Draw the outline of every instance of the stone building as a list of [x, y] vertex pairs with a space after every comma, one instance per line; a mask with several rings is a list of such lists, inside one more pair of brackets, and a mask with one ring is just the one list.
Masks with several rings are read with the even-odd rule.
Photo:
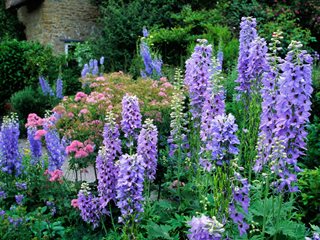
[[96, 20], [99, 13], [98, 8], [91, 3], [91, 0], [6, 0], [6, 8], [17, 8], [18, 19], [25, 25], [25, 33], [27, 40], [36, 40], [43, 44], [51, 44], [56, 52], [67, 52], [71, 42], [80, 42], [86, 40], [93, 32], [97, 31], [97, 27]]

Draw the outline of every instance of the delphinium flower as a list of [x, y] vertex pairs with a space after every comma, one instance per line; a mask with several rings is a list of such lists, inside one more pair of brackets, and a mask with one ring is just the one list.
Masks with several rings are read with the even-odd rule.
[[42, 76], [40, 76], [39, 79], [39, 81], [43, 94], [46, 95], [54, 96], [54, 93], [49, 84], [47, 80]]
[[27, 128], [27, 137], [30, 145], [31, 155], [31, 164], [35, 165], [36, 164], [37, 164], [39, 160], [42, 155], [42, 146], [41, 141], [40, 139], [36, 140], [35, 138], [35, 134], [37, 130], [37, 128], [35, 127], [31, 127], [31, 126]]
[[137, 139], [137, 130], [141, 128], [142, 123], [141, 125], [142, 117], [140, 111], [140, 109], [138, 99], [136, 96], [131, 96], [127, 94], [123, 97], [122, 102], [122, 115], [121, 126], [122, 130], [124, 133], [126, 138], [130, 140], [128, 145], [131, 146], [133, 143], [133, 139]]
[[0, 200], [3, 199], [5, 199], [7, 196], [6, 192], [0, 188]]
[[269, 157], [272, 153], [271, 149], [273, 144], [274, 138], [274, 131], [276, 124], [277, 117], [276, 108], [276, 103], [277, 95], [279, 95], [279, 87], [280, 69], [280, 65], [283, 61], [278, 55], [277, 57], [278, 51], [282, 49], [279, 45], [281, 42], [282, 36], [282, 32], [278, 31], [273, 33], [270, 45], [270, 49], [271, 51], [268, 55], [268, 61], [270, 66], [269, 71], [265, 73], [262, 79], [262, 87], [261, 91], [262, 101], [262, 111], [260, 117], [259, 136], [257, 146], [258, 152], [255, 165], [253, 169], [256, 173], [257, 172], [261, 171], [263, 167], [268, 161]]
[[158, 76], [161, 76], [162, 75], [161, 71], [163, 62], [162, 61], [160, 58], [156, 57], [155, 57], [152, 62], [152, 66], [153, 70], [157, 73]]
[[18, 190], [27, 190], [27, 183], [23, 182], [16, 182], [15, 184]]
[[212, 54], [212, 46], [207, 44], [207, 40], [198, 40], [199, 44], [197, 44], [191, 57], [191, 58], [186, 61], [185, 83], [189, 90], [191, 108], [191, 112], [193, 117], [196, 121], [200, 121], [201, 112], [205, 98], [204, 97], [208, 84], [212, 69], [212, 60], [211, 62]]
[[238, 67], [238, 79], [236, 80], [240, 85], [237, 89], [241, 92], [248, 92], [250, 88], [250, 83], [249, 85], [250, 80], [248, 77], [247, 72], [249, 65], [249, 55], [251, 44], [252, 41], [257, 37], [256, 24], [256, 19], [251, 17], [242, 17], [240, 27], [241, 28], [240, 33], [240, 40], [239, 38], [240, 44], [239, 50]]
[[101, 209], [104, 209], [111, 200], [116, 201], [116, 189], [117, 169], [115, 165], [115, 161], [117, 157], [121, 154], [121, 144], [119, 128], [111, 111], [107, 113], [106, 122], [104, 127], [103, 138], [103, 142], [104, 146], [100, 150], [98, 156], [96, 160], [96, 164], [98, 176], [98, 190], [100, 199], [100, 203]]
[[103, 76], [104, 70], [104, 63], [105, 59], [103, 55], [100, 59], [99, 64], [100, 62], [100, 69], [101, 67], [100, 72], [100, 76]]
[[117, 185], [116, 187], [117, 191], [117, 205], [121, 211], [121, 217], [119, 218], [119, 222], [127, 223], [131, 220], [138, 221], [140, 220], [140, 213], [143, 212], [143, 208], [142, 204], [143, 198], [143, 189], [144, 175], [143, 158], [139, 155], [136, 154], [132, 155], [125, 154], [120, 157], [119, 164], [119, 169]]
[[93, 61], [93, 68], [91, 72], [93, 76], [94, 74], [94, 76], [98, 75], [99, 71], [98, 62], [95, 58]]
[[143, 37], [147, 38], [149, 35], [149, 33], [146, 27], [143, 27]]
[[222, 224], [218, 222], [216, 218], [214, 217], [210, 218], [206, 216], [202, 215], [201, 217], [193, 217], [191, 221], [187, 224], [191, 227], [189, 230], [190, 234], [188, 234], [188, 239], [191, 240], [218, 240], [222, 239], [223, 235], [223, 234], [225, 230]]
[[62, 82], [61, 78], [58, 78], [56, 82], [56, 97], [60, 99], [64, 98], [63, 97], [63, 80]]
[[49, 171], [53, 171], [57, 169], [61, 169], [62, 165], [65, 161], [66, 155], [65, 147], [60, 139], [59, 134], [57, 130], [54, 126], [54, 122], [48, 118], [45, 121], [43, 126], [47, 133], [46, 133], [45, 137], [46, 145], [48, 153], [49, 169]]
[[146, 175], [149, 180], [152, 181], [155, 179], [156, 170], [157, 166], [157, 157], [158, 151], [157, 153], [158, 132], [156, 127], [153, 123], [151, 119], [147, 119], [144, 124], [138, 138], [137, 154], [141, 156], [143, 158]]
[[17, 204], [20, 205], [21, 205], [24, 198], [24, 195], [20, 194], [16, 195], [15, 194], [15, 199]]
[[81, 212], [81, 216], [82, 218], [85, 222], [93, 224], [94, 228], [98, 226], [99, 224], [100, 219], [99, 202], [99, 198], [93, 196], [87, 183], [82, 183], [81, 188], [81, 189], [78, 194], [78, 207]]
[[84, 78], [86, 77], [89, 72], [89, 65], [88, 64], [84, 64], [84, 66], [81, 72], [81, 77]]
[[238, 153], [238, 149], [237, 145], [240, 143], [236, 135], [236, 131], [239, 129], [232, 114], [224, 115], [219, 115], [215, 117], [212, 121], [212, 139], [208, 144], [207, 148], [211, 150], [212, 154], [212, 160], [215, 164], [219, 165], [223, 165], [224, 163], [228, 164], [232, 157], [234, 155]]
[[15, 227], [19, 226], [23, 221], [23, 218], [13, 218], [9, 216], [8, 219], [10, 224], [14, 226]]
[[184, 150], [188, 149], [188, 142], [187, 135], [188, 131], [187, 127], [187, 117], [184, 106], [185, 96], [182, 89], [182, 77], [181, 72], [178, 68], [175, 73], [175, 81], [177, 82], [174, 88], [175, 90], [172, 97], [171, 104], [171, 110], [170, 119], [171, 117], [170, 126], [170, 136], [168, 137], [169, 151], [169, 157], [173, 157], [176, 151], [180, 148], [180, 150], [184, 149]]
[[[279, 172], [279, 177], [285, 181], [289, 178], [292, 179], [291, 184], [297, 181], [290, 175], [301, 170], [297, 165], [297, 161], [300, 156], [303, 155], [303, 150], [307, 146], [305, 141], [307, 134], [305, 125], [309, 120], [311, 106], [312, 80], [312, 58], [307, 52], [301, 49], [302, 45], [300, 42], [292, 41], [289, 47], [289, 51], [281, 67], [282, 69], [282, 73], [279, 82], [279, 90], [280, 94], [277, 97], [277, 102], [276, 106], [277, 118], [275, 133], [275, 136], [279, 138], [279, 140], [283, 141], [284, 150], [287, 156], [286, 163], [288, 167]], [[280, 183], [279, 187], [281, 188], [282, 184]], [[293, 188], [289, 188], [290, 192]]]
[[19, 124], [18, 119], [16, 114], [11, 114], [10, 116], [6, 116], [3, 118], [3, 122], [1, 126], [0, 137], [0, 165], [3, 172], [10, 174], [16, 175], [20, 175], [22, 167], [22, 159], [21, 155], [19, 151], [19, 145], [18, 141], [20, 133], [19, 128]]
[[[206, 170], [210, 170], [212, 165], [206, 158], [210, 155], [211, 150], [211, 142], [213, 135], [213, 120], [216, 116], [225, 114], [225, 96], [223, 88], [221, 84], [222, 79], [221, 70], [215, 70], [212, 75], [207, 88], [205, 95], [205, 101], [202, 108], [201, 120], [200, 133], [201, 143], [202, 141], [201, 152], [200, 163]], [[213, 66], [216, 67], [219, 63], [213, 58]]]
[[233, 182], [232, 189], [233, 195], [229, 208], [229, 214], [234, 223], [238, 225], [238, 229], [241, 236], [246, 233], [249, 228], [249, 226], [245, 221], [245, 217], [243, 213], [248, 213], [248, 209], [250, 204], [250, 199], [249, 194], [250, 186], [247, 179], [242, 177], [240, 173], [236, 172], [235, 171], [234, 178], [235, 182]]
[[140, 54], [144, 63], [145, 69], [146, 70], [142, 71], [142, 76], [151, 76], [153, 72], [153, 60], [152, 58], [150, 49], [146, 41], [142, 40], [141, 39], [140, 50]]
[[224, 56], [222, 51], [220, 49], [217, 54], [218, 65], [216, 66], [216, 70], [221, 71], [222, 71], [223, 61]]

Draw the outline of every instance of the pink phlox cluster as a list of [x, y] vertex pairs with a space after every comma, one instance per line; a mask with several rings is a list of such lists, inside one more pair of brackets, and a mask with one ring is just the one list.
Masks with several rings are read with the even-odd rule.
[[66, 147], [66, 151], [69, 156], [72, 153], [76, 154], [73, 156], [76, 158], [84, 158], [88, 156], [88, 155], [94, 151], [94, 146], [91, 142], [87, 141], [86, 141], [83, 143], [77, 140], [73, 140], [70, 145]]
[[85, 115], [89, 113], [89, 110], [86, 108], [82, 108], [84, 109], [81, 109], [78, 115], [81, 116], [81, 115]]
[[34, 140], [39, 140], [48, 132], [42, 129], [41, 130], [37, 130], [34, 136]]
[[43, 119], [36, 114], [34, 113], [30, 113], [28, 116], [27, 120], [27, 124], [24, 126], [29, 127], [35, 127], [42, 126], [44, 121]]
[[56, 181], [60, 183], [64, 182], [63, 181], [62, 179], [63, 175], [63, 171], [59, 169], [57, 169], [53, 171], [46, 170], [44, 173], [45, 175], [49, 175], [50, 176], [49, 180], [50, 182], [54, 182]]
[[75, 208], [78, 208], [79, 207], [78, 200], [79, 199], [72, 199], [71, 202], [71, 206]]
[[79, 101], [86, 98], [87, 96], [88, 95], [82, 92], [78, 92], [76, 95], [74, 100], [77, 101]]

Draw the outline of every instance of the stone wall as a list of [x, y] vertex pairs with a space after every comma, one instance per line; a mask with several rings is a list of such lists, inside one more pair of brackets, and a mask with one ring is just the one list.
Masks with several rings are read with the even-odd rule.
[[25, 33], [28, 40], [36, 40], [43, 44], [51, 44], [54, 48], [56, 52], [64, 52], [64, 42], [60, 39], [65, 39], [86, 40], [93, 32], [97, 30], [96, 20], [98, 16], [98, 11], [97, 7], [92, 5], [89, 0], [45, 0], [42, 4], [35, 9], [31, 10], [26, 5], [18, 9], [18, 18], [26, 26]]

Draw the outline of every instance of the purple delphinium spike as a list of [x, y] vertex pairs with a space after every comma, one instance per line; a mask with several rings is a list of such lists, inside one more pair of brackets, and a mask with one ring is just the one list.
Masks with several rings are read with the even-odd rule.
[[147, 119], [141, 130], [140, 134], [138, 138], [137, 154], [141, 156], [143, 158], [146, 175], [149, 180], [152, 181], [155, 179], [156, 170], [157, 166], [157, 157], [158, 151], [157, 153], [158, 132], [156, 127], [153, 123], [151, 119]]
[[79, 209], [81, 212], [81, 216], [82, 218], [85, 222], [93, 224], [94, 228], [98, 226], [99, 224], [100, 219], [99, 202], [99, 198], [93, 197], [93, 196], [87, 183], [83, 183], [81, 186], [81, 189], [78, 194], [78, 205]]
[[257, 36], [256, 25], [256, 20], [255, 18], [247, 17], [242, 17], [240, 27], [241, 28], [240, 33], [240, 40], [239, 38], [240, 44], [239, 50], [238, 67], [238, 79], [236, 80], [240, 85], [237, 89], [241, 92], [247, 93], [250, 89], [250, 79], [248, 76], [247, 72], [249, 65], [249, 58], [251, 43]]
[[89, 72], [93, 72], [92, 71], [94, 67], [94, 59], [90, 59], [89, 62]]
[[[232, 157], [234, 155], [238, 153], [238, 149], [237, 145], [240, 143], [235, 133], [239, 129], [232, 114], [227, 115], [223, 114], [224, 115], [219, 115], [215, 117], [212, 121], [212, 136], [211, 140], [207, 144], [207, 149], [211, 151], [211, 159], [206, 159], [214, 162], [215, 164], [219, 165], [223, 165], [224, 163], [228, 164]], [[206, 165], [206, 162], [202, 163]]]
[[270, 47], [271, 53], [268, 54], [269, 67], [269, 71], [265, 73], [262, 79], [262, 87], [261, 91], [262, 101], [262, 111], [260, 117], [259, 135], [257, 147], [258, 152], [256, 161], [255, 165], [253, 169], [256, 172], [260, 172], [265, 164], [268, 162], [270, 157], [272, 153], [272, 148], [274, 141], [274, 130], [276, 126], [277, 116], [276, 107], [276, 103], [277, 95], [280, 95], [279, 89], [280, 65], [283, 61], [279, 56], [278, 58], [277, 53], [280, 48], [279, 45], [281, 43], [280, 39], [282, 39], [281, 32], [279, 31], [272, 34], [272, 41]]
[[148, 31], [146, 27], [143, 27], [143, 32], [142, 30], [143, 36], [143, 37], [147, 38], [149, 35]]
[[109, 112], [106, 119], [106, 123], [104, 127], [103, 138], [104, 138], [103, 143], [104, 145], [99, 152], [98, 156], [96, 160], [96, 164], [98, 175], [98, 190], [100, 199], [100, 203], [101, 209], [105, 209], [105, 208], [110, 200], [116, 201], [116, 188], [117, 168], [115, 165], [115, 160], [121, 153], [121, 143], [119, 129], [111, 112]]
[[[232, 187], [233, 197], [230, 204], [229, 209], [230, 218], [232, 219], [234, 223], [238, 225], [238, 229], [241, 236], [245, 234], [249, 228], [249, 226], [245, 221], [244, 216], [242, 212], [248, 213], [248, 209], [250, 204], [250, 198], [249, 196], [250, 186], [247, 179], [242, 177], [237, 171], [234, 175], [235, 179], [235, 184], [234, 182]], [[242, 208], [242, 211], [237, 210]]]
[[37, 130], [37, 128], [33, 127], [28, 127], [27, 132], [27, 137], [30, 145], [31, 155], [31, 163], [34, 165], [38, 163], [39, 159], [42, 155], [42, 147], [41, 140], [35, 140], [35, 134]]
[[149, 46], [148, 45], [144, 40], [141, 40], [140, 49], [140, 54], [144, 63], [145, 68], [144, 73], [147, 76], [151, 76], [153, 72], [153, 62]]
[[163, 62], [162, 61], [162, 60], [156, 57], [155, 57], [152, 62], [152, 66], [153, 70], [155, 70], [158, 76], [162, 76], [161, 70]]
[[54, 93], [49, 84], [47, 80], [42, 76], [40, 76], [39, 79], [39, 81], [43, 94], [46, 95], [54, 96]]
[[189, 230], [188, 239], [193, 240], [203, 239], [208, 240], [221, 240], [223, 236], [222, 236], [225, 230], [222, 224], [217, 221], [215, 217], [210, 218], [204, 215], [200, 217], [193, 217], [188, 223], [188, 224], [191, 228]]
[[56, 97], [60, 99], [64, 98], [63, 97], [63, 82], [59, 77], [56, 82]]
[[[312, 82], [312, 58], [307, 52], [301, 49], [302, 45], [300, 42], [292, 41], [289, 47], [289, 51], [286, 56], [285, 60], [281, 67], [282, 71], [279, 84], [279, 90], [280, 94], [277, 97], [277, 102], [276, 106], [277, 118], [276, 127], [274, 131], [277, 138], [281, 141], [283, 141], [284, 150], [287, 156], [286, 163], [289, 167], [281, 170], [279, 173], [287, 175], [285, 176], [279, 175], [280, 179], [284, 179], [284, 185], [280, 183], [279, 190], [285, 190], [283, 186], [286, 185], [286, 179], [290, 179], [290, 185], [297, 181], [289, 173], [301, 171], [297, 165], [297, 161], [300, 156], [303, 155], [303, 151], [306, 147], [306, 140], [307, 133], [305, 129], [305, 125], [309, 120], [311, 106]], [[289, 188], [290, 191], [295, 188]]]
[[17, 204], [20, 205], [22, 205], [22, 202], [24, 198], [24, 195], [20, 194], [16, 195], [15, 194], [15, 199]]
[[117, 205], [121, 211], [121, 217], [119, 218], [119, 222], [126, 223], [131, 220], [138, 221], [140, 220], [140, 213], [143, 212], [143, 208], [142, 204], [143, 198], [143, 190], [144, 174], [143, 159], [139, 154], [131, 155], [125, 154], [120, 157], [119, 164], [119, 169], [117, 187]]
[[94, 74], [94, 76], [98, 75], [99, 71], [98, 62], [95, 58], [93, 61], [93, 68], [91, 72], [93, 76]]
[[216, 70], [221, 71], [222, 71], [223, 62], [223, 58], [224, 56], [222, 51], [220, 49], [217, 54], [218, 66], [217, 64]]
[[133, 145], [132, 144], [133, 139], [137, 139], [137, 130], [141, 128], [142, 123], [141, 125], [142, 117], [140, 111], [139, 102], [137, 97], [126, 94], [123, 98], [122, 101], [122, 115], [121, 126], [122, 130], [124, 133], [126, 138], [130, 140], [130, 141], [129, 145]]
[[21, 155], [19, 151], [19, 145], [18, 141], [20, 133], [19, 128], [19, 124], [18, 119], [16, 114], [11, 114], [10, 116], [6, 116], [3, 118], [3, 122], [1, 126], [0, 137], [0, 166], [3, 172], [16, 175], [16, 176], [20, 175], [22, 168], [22, 159]]
[[88, 64], [84, 64], [84, 66], [81, 72], [81, 77], [83, 78], [87, 77], [86, 76], [89, 72], [89, 68]]
[[212, 55], [212, 46], [207, 44], [207, 40], [198, 40], [200, 44], [197, 44], [191, 57], [186, 62], [185, 83], [189, 90], [191, 106], [191, 111], [193, 118], [197, 121], [199, 121], [201, 116], [201, 112], [205, 98], [204, 99], [204, 95], [208, 86], [209, 79], [211, 75], [212, 69], [212, 63], [211, 59]]
[[49, 169], [49, 171], [53, 171], [57, 169], [61, 169], [62, 166], [65, 160], [66, 156], [65, 146], [63, 145], [63, 141], [60, 140], [59, 134], [55, 127], [54, 126], [54, 122], [52, 122], [49, 117], [45, 122], [43, 127], [46, 132], [45, 137], [46, 145], [48, 153]]

